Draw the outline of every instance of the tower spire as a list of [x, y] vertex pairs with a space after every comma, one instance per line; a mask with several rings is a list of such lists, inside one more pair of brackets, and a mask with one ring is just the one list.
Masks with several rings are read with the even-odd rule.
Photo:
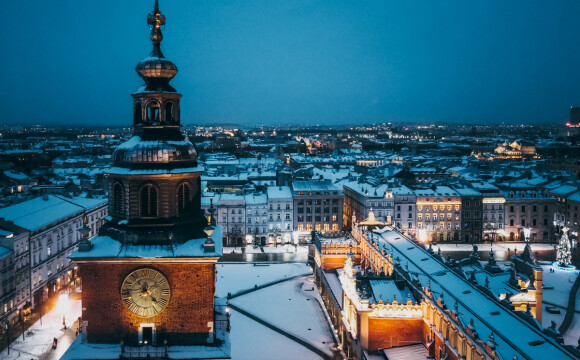
[[164, 57], [160, 49], [160, 44], [163, 38], [160, 26], [165, 25], [166, 20], [164, 15], [160, 12], [158, 4], [158, 0], [156, 0], [155, 3], [153, 12], [148, 15], [147, 22], [151, 28], [151, 33], [150, 38], [153, 43], [153, 47], [152, 56]]

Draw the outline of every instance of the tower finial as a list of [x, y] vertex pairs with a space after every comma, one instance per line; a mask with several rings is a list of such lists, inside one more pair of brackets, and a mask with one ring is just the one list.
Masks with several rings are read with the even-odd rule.
[[153, 12], [148, 15], [147, 22], [151, 27], [151, 39], [154, 45], [154, 51], [152, 52], [160, 51], [159, 45], [163, 38], [163, 36], [160, 27], [165, 24], [165, 16], [161, 14], [158, 5], [158, 0], [156, 0]]

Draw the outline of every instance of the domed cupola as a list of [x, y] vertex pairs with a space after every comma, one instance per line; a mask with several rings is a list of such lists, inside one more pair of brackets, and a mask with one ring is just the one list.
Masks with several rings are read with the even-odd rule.
[[109, 183], [109, 213], [112, 220], [102, 231], [113, 238], [126, 243], [157, 243], [178, 242], [205, 236], [202, 229], [208, 224], [201, 209], [201, 174], [204, 169], [198, 166], [198, 155], [194, 145], [180, 132], [180, 94], [168, 84], [177, 72], [176, 66], [161, 53], [160, 44], [162, 39], [161, 26], [165, 24], [165, 16], [161, 14], [156, 0], [153, 12], [149, 14], [147, 21], [151, 28], [151, 39], [153, 43], [153, 50], [150, 56], [138, 63], [136, 70], [146, 84], [132, 94], [134, 116], [132, 137], [117, 147], [112, 155], [113, 165], [107, 172]]
[[179, 141], [163, 140], [142, 140], [140, 136], [135, 136], [115, 149], [112, 156], [113, 162], [115, 166], [135, 168], [158, 168], [177, 167], [181, 168], [197, 166], [197, 152], [194, 146], [189, 140], [185, 139]]

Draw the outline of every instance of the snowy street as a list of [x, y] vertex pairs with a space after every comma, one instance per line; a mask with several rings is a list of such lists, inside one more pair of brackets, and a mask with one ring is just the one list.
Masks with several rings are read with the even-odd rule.
[[[7, 348], [0, 354], [1, 360], [26, 359], [55, 360], [60, 358], [76, 337], [75, 333], [78, 327], [77, 319], [81, 314], [81, 300], [68, 300], [66, 305], [62, 306], [57, 306], [52, 310], [42, 316], [42, 325], [40, 320], [33, 324], [26, 333], [24, 341], [21, 336], [10, 345], [9, 354]], [[63, 330], [63, 312], [60, 307], [66, 309], [64, 313], [67, 330]], [[52, 347], [54, 338], [58, 338], [57, 347], [54, 351]]]

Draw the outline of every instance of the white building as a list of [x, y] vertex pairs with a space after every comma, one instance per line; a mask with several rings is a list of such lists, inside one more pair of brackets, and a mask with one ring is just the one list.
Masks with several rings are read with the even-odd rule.
[[76, 277], [76, 271], [68, 256], [76, 249], [81, 236], [78, 230], [83, 224], [83, 216], [93, 219], [89, 224], [94, 226], [91, 234], [95, 234], [107, 213], [106, 207], [107, 199], [68, 198], [61, 196], [46, 195], [1, 209], [0, 210], [0, 220], [28, 231], [30, 262], [30, 270], [31, 298], [32, 306], [36, 307], [39, 303], [44, 302], [51, 296], [68, 287]]
[[[250, 194], [244, 195], [246, 206], [246, 224], [247, 230], [245, 239], [247, 244], [266, 245], [266, 241], [268, 234], [268, 205], [267, 207], [268, 200], [267, 195], [260, 193], [252, 193]], [[272, 218], [272, 214], [270, 211], [270, 219]]]
[[267, 196], [269, 215], [269, 223], [268, 230], [269, 234], [268, 239], [268, 243], [272, 244], [288, 243], [292, 242], [293, 215], [293, 202], [291, 189], [287, 186], [272, 186], [267, 188]]

